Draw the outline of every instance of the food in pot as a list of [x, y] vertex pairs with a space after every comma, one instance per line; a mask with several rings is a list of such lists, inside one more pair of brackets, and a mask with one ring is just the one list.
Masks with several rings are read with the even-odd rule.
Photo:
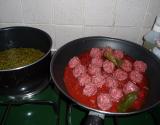
[[146, 72], [147, 68], [147, 64], [141, 60], [136, 60], [123, 52], [123, 51], [109, 47], [104, 48], [93, 48], [85, 52], [70, 59], [65, 69], [64, 74], [64, 79], [65, 85], [69, 94], [75, 99], [79, 102], [87, 106], [97, 109], [113, 112], [127, 112], [136, 110], [140, 109], [143, 105], [147, 96], [148, 90], [148, 84]]
[[8, 49], [0, 52], [0, 70], [3, 70], [16, 68], [30, 64], [36, 61], [41, 58], [44, 54], [44, 53], [39, 50], [32, 48], [10, 48], [12, 49]]

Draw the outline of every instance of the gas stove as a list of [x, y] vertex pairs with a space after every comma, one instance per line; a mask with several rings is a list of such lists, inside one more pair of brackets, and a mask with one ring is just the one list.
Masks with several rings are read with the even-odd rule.
[[[82, 123], [88, 112], [86, 110], [71, 102], [61, 95], [52, 82], [49, 83], [49, 84], [44, 90], [37, 94], [27, 99], [21, 100], [22, 101], [10, 100], [8, 101], [1, 98], [0, 100], [4, 100], [0, 102], [0, 125], [53, 125], [83, 125], [83, 123]], [[105, 121], [105, 125], [155, 125], [159, 125], [160, 123], [160, 118], [159, 120], [160, 112], [160, 106], [157, 106], [157, 107], [150, 111], [135, 115], [122, 117], [110, 116], [106, 116]]]
[[[30, 93], [25, 96], [26, 95], [15, 97], [17, 98], [10, 96], [6, 97], [0, 96], [0, 125], [83, 125], [83, 121], [86, 117], [88, 115], [88, 111], [83, 108], [80, 107], [74, 103], [73, 103], [63, 96], [57, 89], [54, 85], [54, 84], [51, 79], [50, 81], [41, 91]], [[136, 115], [124, 116], [106, 116], [104, 120], [104, 125], [156, 125], [160, 125], [160, 118], [159, 120], [160, 112], [160, 106], [156, 106], [153, 110], [141, 113]]]

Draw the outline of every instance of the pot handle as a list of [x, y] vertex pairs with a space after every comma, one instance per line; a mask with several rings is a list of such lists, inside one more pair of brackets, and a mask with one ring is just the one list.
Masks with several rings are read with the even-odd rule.
[[99, 113], [94, 111], [90, 111], [87, 117], [88, 118], [85, 118], [82, 124], [83, 125], [104, 125], [104, 122], [105, 114]]

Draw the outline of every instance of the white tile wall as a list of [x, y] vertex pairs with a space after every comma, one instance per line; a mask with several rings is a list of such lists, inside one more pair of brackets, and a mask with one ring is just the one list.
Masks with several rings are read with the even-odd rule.
[[83, 11], [83, 0], [53, 0], [55, 1], [53, 7], [54, 5], [55, 10], [54, 15], [55, 18], [54, 19], [56, 24], [69, 25], [78, 25], [83, 24], [84, 20]]
[[46, 23], [50, 24], [52, 21], [52, 5], [51, 0], [22, 0], [23, 8], [23, 15], [24, 23], [43, 23], [48, 24]]
[[116, 16], [115, 25], [118, 26], [140, 26], [142, 25], [146, 10], [147, 10], [147, 6], [148, 0], [119, 0], [117, 1]]
[[22, 20], [22, 13], [21, 0], [0, 0], [0, 23], [18, 23], [22, 22], [23, 18]]
[[85, 24], [87, 25], [91, 25], [95, 26], [93, 25], [108, 26], [113, 26], [114, 12], [115, 4], [115, 0], [85, 0]]
[[106, 36], [120, 38], [132, 41], [139, 44], [142, 44], [142, 38], [144, 34], [150, 30], [157, 15], [160, 14], [160, 0], [0, 0], [0, 27], [15, 26], [23, 25], [36, 27], [41, 29], [45, 31], [52, 37], [53, 41], [53, 49], [57, 49], [64, 44], [70, 41], [81, 37], [90, 36]]
[[113, 33], [114, 29], [113, 27], [108, 27], [100, 26], [102, 27], [90, 26], [86, 26], [85, 29], [85, 33], [84, 31], [86, 37], [87, 36], [94, 36], [92, 35], [97, 36], [103, 36], [114, 37]]
[[115, 27], [114, 34], [114, 36], [117, 36], [119, 38], [131, 41], [132, 42], [137, 43], [140, 31], [140, 29], [135, 27]]

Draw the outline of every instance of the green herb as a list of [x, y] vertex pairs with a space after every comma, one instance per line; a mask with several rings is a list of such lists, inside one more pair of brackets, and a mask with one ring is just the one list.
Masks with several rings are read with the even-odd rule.
[[10, 48], [12, 49], [8, 49], [0, 52], [0, 70], [11, 69], [16, 68], [30, 64], [36, 61], [44, 55], [44, 53], [39, 50], [32, 48]]
[[137, 93], [135, 92], [131, 92], [133, 93], [130, 93], [124, 97], [124, 98], [120, 103], [120, 105], [119, 103], [117, 110], [118, 108], [118, 112], [125, 112], [131, 107], [129, 106], [133, 106], [132, 105], [137, 98]]
[[112, 53], [108, 52], [106, 52], [105, 54], [104, 52], [104, 57], [112, 62], [118, 67], [120, 67], [122, 65], [123, 61], [120, 59], [115, 57], [115, 55], [114, 57]]

